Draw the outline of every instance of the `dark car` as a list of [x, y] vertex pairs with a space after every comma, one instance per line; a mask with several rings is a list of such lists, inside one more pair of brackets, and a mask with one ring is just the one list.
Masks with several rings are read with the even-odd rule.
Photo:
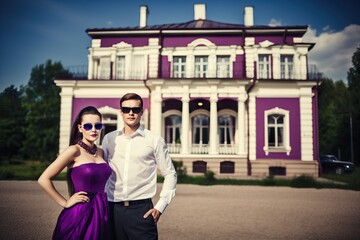
[[340, 161], [333, 155], [324, 155], [320, 156], [320, 161], [322, 168], [323, 172], [328, 173], [335, 173], [337, 174], [350, 173], [355, 169], [355, 165], [352, 162]]

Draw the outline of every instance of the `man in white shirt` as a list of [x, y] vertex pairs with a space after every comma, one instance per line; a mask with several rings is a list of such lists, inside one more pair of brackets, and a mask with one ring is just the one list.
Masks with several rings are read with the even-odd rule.
[[[175, 170], [168, 152], [166, 144], [163, 138], [140, 126], [140, 120], [143, 113], [143, 101], [141, 97], [134, 93], [128, 93], [123, 96], [120, 101], [121, 114], [124, 122], [124, 128], [109, 133], [103, 138], [102, 146], [104, 153], [104, 158], [114, 170], [108, 181], [105, 189], [107, 194], [110, 208], [110, 214], [114, 229], [113, 233], [115, 239], [158, 239], [158, 233], [156, 224], [167, 206], [175, 195], [177, 178]], [[157, 168], [164, 177], [164, 181], [158, 202], [153, 206], [151, 199], [156, 195], [157, 179]]]

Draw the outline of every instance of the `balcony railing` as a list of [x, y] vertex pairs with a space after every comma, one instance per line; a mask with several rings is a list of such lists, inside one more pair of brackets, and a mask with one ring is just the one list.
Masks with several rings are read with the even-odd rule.
[[173, 153], [176, 154], [180, 153], [181, 149], [181, 144], [176, 143], [174, 144], [170, 144], [166, 145], [168, 146], [169, 153]]
[[191, 153], [194, 154], [208, 154], [209, 150], [208, 144], [192, 144], [191, 149]]
[[306, 78], [299, 76], [295, 73], [295, 69], [299, 69], [301, 65], [293, 65], [293, 70], [290, 72], [283, 72], [279, 69], [274, 69], [263, 71], [260, 73], [257, 66], [255, 61], [255, 69], [254, 73], [255, 79], [264, 80], [319, 80], [323, 78], [323, 73], [319, 72], [319, 71], [316, 66], [316, 65], [311, 64], [308, 66]]
[[235, 144], [220, 144], [219, 147], [219, 154], [224, 155], [233, 155], [237, 154], [237, 145]]
[[[323, 78], [323, 74], [317, 69], [316, 65], [312, 64], [308, 66], [307, 79], [300, 79], [296, 77], [294, 71], [291, 75], [287, 74], [281, 74], [280, 70], [273, 70], [272, 69], [273, 73], [265, 74], [265, 77], [259, 77], [264, 75], [264, 74], [259, 74], [255, 68], [255, 79], [271, 79], [273, 80], [278, 79], [301, 80], [319, 80]], [[57, 76], [58, 79], [79, 79], [83, 80], [84, 79], [88, 79], [88, 65], [76, 65], [74, 66], [68, 66], [64, 68], [71, 73], [71, 77], [67, 76], [60, 76], [62, 75]], [[116, 78], [115, 76], [111, 77], [110, 76], [106, 78], [100, 78], [103, 80], [124, 80], [121, 78]], [[234, 76], [238, 76], [240, 73], [234, 71]], [[210, 77], [207, 79], [220, 79], [217, 77]], [[189, 78], [185, 77], [181, 79], [196, 79], [193, 77]], [[169, 79], [169, 77], [163, 76], [164, 79]], [[274, 74], [279, 77], [273, 78]], [[99, 79], [92, 78], [95, 80], [101, 80]], [[245, 74], [241, 71], [241, 75]], [[223, 79], [230, 79], [228, 78], [220, 78]], [[180, 79], [178, 78], [171, 78], [174, 79]], [[294, 64], [294, 70], [296, 67]], [[240, 77], [236, 77], [237, 80]]]
[[[235, 144], [220, 144], [218, 149], [218, 153], [221, 155], [236, 155], [237, 153], [237, 145]], [[191, 147], [191, 154], [208, 154], [209, 150], [209, 148], [208, 144], [192, 144]], [[176, 154], [180, 154], [181, 152], [181, 144], [168, 144], [168, 147], [169, 153]]]

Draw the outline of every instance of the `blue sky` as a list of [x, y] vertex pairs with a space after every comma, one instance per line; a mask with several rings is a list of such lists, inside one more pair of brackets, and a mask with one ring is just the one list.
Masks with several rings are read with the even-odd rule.
[[0, 5], [0, 25], [1, 29], [0, 46], [0, 91], [13, 84], [17, 87], [27, 83], [30, 77], [31, 69], [37, 65], [42, 64], [48, 59], [61, 62], [64, 66], [87, 65], [88, 48], [92, 39], [84, 32], [88, 28], [95, 28], [139, 26], [139, 8], [143, 3], [149, 7], [148, 25], [185, 22], [193, 19], [193, 5], [197, 3], [206, 3], [206, 18], [211, 20], [228, 23], [243, 24], [243, 7], [248, 6], [254, 6], [254, 25], [309, 25], [309, 30], [305, 38], [308, 41], [317, 43], [309, 55], [309, 61], [315, 64], [327, 76], [335, 80], [346, 80], [347, 72], [352, 65], [351, 60], [352, 55], [360, 45], [360, 14], [356, 12], [360, 10], [360, 1], [350, 0], [314, 0], [310, 1], [300, 0], [261, 0], [182, 0], [176, 1], [166, 0], [50, 0], [1, 0]]

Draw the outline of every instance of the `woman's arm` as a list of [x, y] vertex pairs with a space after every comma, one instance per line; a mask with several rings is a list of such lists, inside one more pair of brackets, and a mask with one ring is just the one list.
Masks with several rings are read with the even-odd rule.
[[57, 157], [57, 159], [51, 164], [48, 167], [42, 174], [39, 178], [38, 181], [39, 184], [52, 199], [61, 206], [65, 208], [70, 207], [79, 202], [83, 202], [89, 200], [87, 196], [86, 197], [86, 192], [80, 192], [76, 193], [67, 201], [56, 189], [52, 181], [53, 178], [60, 174], [61, 171], [72, 162], [73, 162], [75, 157], [79, 155], [80, 153], [79, 149], [74, 145], [69, 147]]

